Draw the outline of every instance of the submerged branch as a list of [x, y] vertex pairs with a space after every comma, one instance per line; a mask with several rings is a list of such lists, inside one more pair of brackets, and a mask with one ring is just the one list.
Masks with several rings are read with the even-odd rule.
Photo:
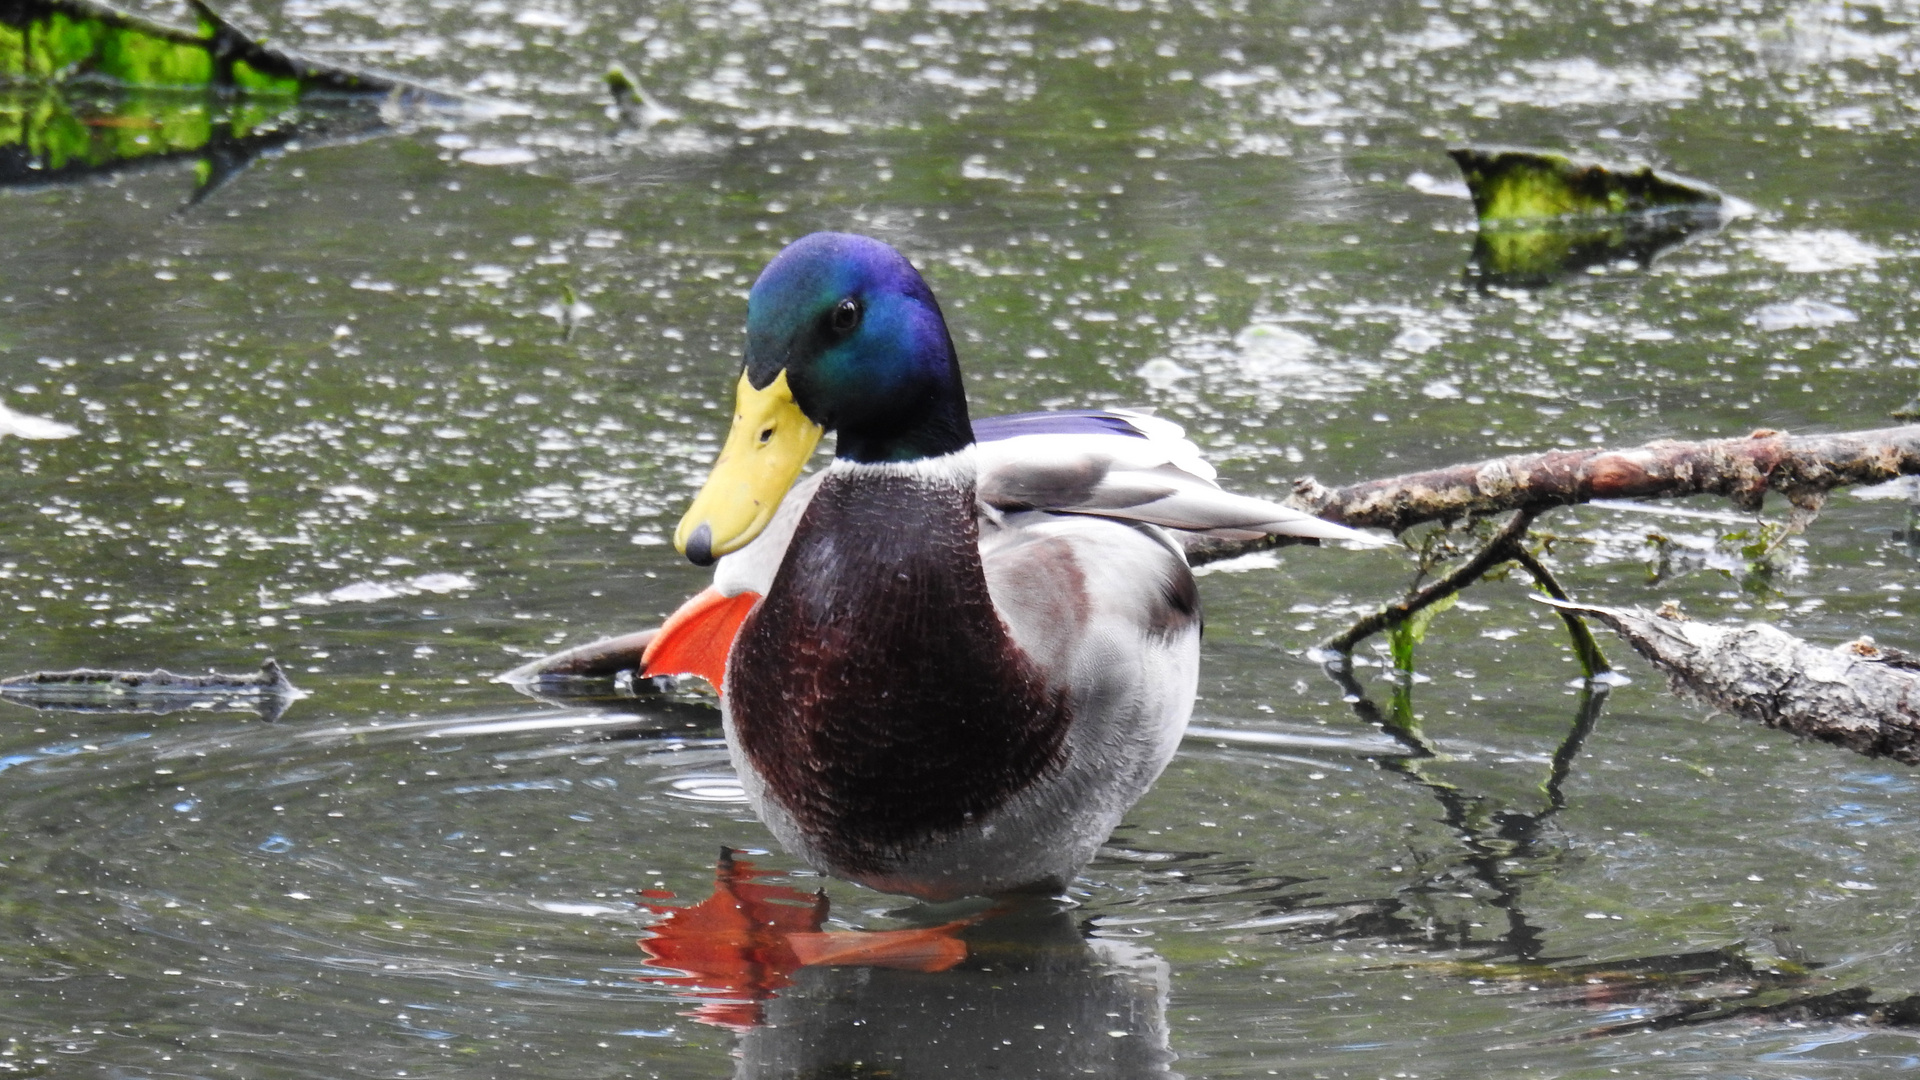
[[57, 691], [157, 695], [295, 695], [299, 693], [291, 684], [278, 662], [270, 658], [265, 660], [257, 673], [231, 675], [214, 672], [204, 675], [183, 675], [160, 669], [148, 672], [133, 672], [86, 668], [63, 671], [44, 671], [0, 679], [0, 694], [21, 697]]
[[[1559, 614], [1568, 630], [1573, 650], [1582, 670], [1583, 677], [1589, 680], [1608, 673], [1612, 670], [1591, 631], [1577, 614], [1562, 609]], [[1513, 560], [1531, 575], [1540, 589], [1548, 596], [1558, 601], [1569, 601], [1571, 597], [1546, 565], [1534, 554], [1521, 545], [1515, 545], [1517, 550]]]
[[[1397, 602], [1384, 605], [1320, 645], [1321, 649], [1345, 655], [1351, 652], [1354, 645], [1375, 633], [1395, 627], [1422, 611], [1465, 590], [1504, 563], [1511, 562], [1526, 570], [1543, 594], [1564, 602], [1571, 598], [1550, 569], [1524, 544], [1539, 511], [1525, 509], [1515, 514], [1474, 556], [1451, 572]], [[1572, 647], [1586, 680], [1611, 673], [1611, 668], [1593, 635], [1578, 615], [1563, 609], [1559, 613], [1569, 632]]]
[[134, 713], [165, 714], [181, 710], [206, 709], [254, 712], [267, 721], [278, 720], [290, 703], [307, 695], [292, 685], [279, 664], [268, 657], [257, 673], [184, 675], [158, 669], [146, 673], [85, 668], [66, 671], [43, 671], [0, 679], [0, 699], [35, 709], [95, 713]]

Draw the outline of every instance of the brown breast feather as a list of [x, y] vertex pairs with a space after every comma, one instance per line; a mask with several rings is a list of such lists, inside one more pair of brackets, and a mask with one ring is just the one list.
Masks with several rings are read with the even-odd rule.
[[844, 872], [881, 874], [919, 843], [952, 831], [996, 808], [1063, 763], [1070, 715], [1064, 688], [1051, 686], [1029, 658], [1012, 643], [985, 587], [972, 489], [897, 474], [830, 474], [807, 509], [766, 599], [743, 626], [729, 663], [729, 704], [742, 749], [818, 853]]

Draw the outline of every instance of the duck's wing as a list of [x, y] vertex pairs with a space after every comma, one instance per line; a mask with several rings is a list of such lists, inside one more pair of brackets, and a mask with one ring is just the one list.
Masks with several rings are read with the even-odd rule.
[[1012, 641], [1047, 685], [1063, 695], [1072, 721], [1061, 771], [993, 822], [997, 836], [1049, 835], [1058, 849], [1049, 856], [1064, 868], [1084, 865], [1173, 756], [1191, 711], [1199, 671], [1200, 595], [1176, 537], [1156, 526], [1089, 515], [1028, 511], [982, 520], [981, 556], [989, 593]]
[[1042, 510], [1131, 520], [1224, 539], [1250, 539], [1269, 534], [1379, 544], [1375, 538], [1278, 503], [1222, 490], [1214, 480], [1216, 473], [1177, 424], [1144, 413], [1116, 410], [1023, 414], [975, 421], [981, 502], [1003, 512]]

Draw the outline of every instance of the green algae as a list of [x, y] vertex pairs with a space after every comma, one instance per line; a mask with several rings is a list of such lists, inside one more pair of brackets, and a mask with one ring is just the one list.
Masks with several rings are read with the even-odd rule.
[[217, 70], [212, 51], [215, 31], [209, 27], [191, 31], [168, 27], [96, 5], [59, 1], [29, 0], [0, 6], [0, 81], [43, 85], [82, 77], [137, 87], [205, 86], [216, 80]]
[[277, 74], [258, 68], [244, 60], [235, 60], [232, 65], [231, 72], [234, 85], [250, 93], [280, 96], [298, 96], [302, 88], [300, 80], [294, 76]]
[[83, 175], [200, 154], [217, 141], [242, 140], [271, 129], [289, 102], [265, 114], [201, 96], [150, 90], [87, 94], [67, 94], [18, 87], [0, 89], [0, 185], [60, 182]]
[[221, 89], [244, 94], [296, 97], [315, 91], [352, 94], [384, 94], [397, 88], [392, 80], [322, 64], [273, 47], [241, 31], [204, 4], [194, 3], [198, 23], [192, 28], [169, 27], [89, 0], [8, 0], [0, 5], [0, 84], [59, 85], [79, 80], [132, 88]]

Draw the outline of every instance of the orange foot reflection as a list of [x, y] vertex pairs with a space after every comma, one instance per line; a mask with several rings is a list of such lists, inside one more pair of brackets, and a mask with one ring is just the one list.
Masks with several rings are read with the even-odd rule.
[[[684, 987], [704, 1004], [682, 1015], [713, 1025], [743, 1031], [762, 1023], [762, 1002], [793, 982], [790, 975], [804, 966], [869, 966], [929, 972], [945, 971], [965, 959], [967, 949], [956, 933], [974, 920], [963, 920], [925, 929], [875, 932], [822, 932], [829, 904], [824, 893], [808, 894], [789, 887], [761, 884], [754, 879], [778, 875], [775, 871], [761, 870], [723, 848], [711, 896], [690, 907], [642, 905], [666, 919], [638, 944], [655, 963], [686, 974], [649, 980], [667, 986]], [[645, 896], [662, 899], [671, 895], [647, 889]]]

